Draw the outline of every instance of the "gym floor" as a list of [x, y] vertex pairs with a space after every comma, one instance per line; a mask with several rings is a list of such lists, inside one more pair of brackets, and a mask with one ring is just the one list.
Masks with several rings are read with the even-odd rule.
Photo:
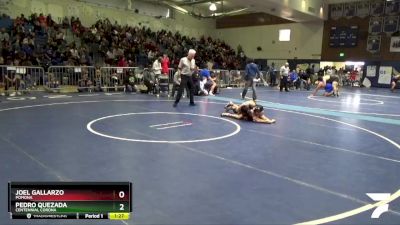
[[[239, 95], [242, 89], [224, 89], [221, 94], [214, 97], [194, 97], [198, 106], [190, 107], [187, 99], [182, 99], [177, 108], [172, 107], [173, 99], [143, 94], [102, 93], [53, 95], [43, 94], [32, 94], [18, 98], [1, 97], [0, 110], [0, 184], [0, 224], [26, 224], [26, 221], [11, 221], [7, 212], [7, 181], [131, 181], [133, 185], [133, 219], [125, 221], [30, 221], [29, 224], [291, 224], [303, 222], [341, 224], [400, 224], [400, 178], [400, 92], [391, 93], [388, 89], [343, 89], [339, 97], [308, 97], [311, 92], [303, 91], [280, 92], [275, 88], [257, 88], [259, 103], [264, 105], [266, 115], [277, 120], [276, 124], [268, 125], [228, 119], [219, 116], [228, 101], [241, 102]], [[365, 193], [391, 193], [389, 211], [381, 215], [379, 219], [370, 219], [376, 202]]]

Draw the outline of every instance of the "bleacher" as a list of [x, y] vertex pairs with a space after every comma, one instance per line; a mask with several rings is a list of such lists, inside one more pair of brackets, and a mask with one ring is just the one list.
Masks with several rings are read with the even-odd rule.
[[[100, 49], [100, 41], [90, 41], [87, 37], [91, 35], [91, 30], [82, 26], [78, 27], [79, 32], [75, 34], [72, 25], [62, 28], [65, 35], [63, 46], [69, 46], [74, 43], [78, 50], [80, 46], [86, 46], [92, 59], [93, 64], [87, 65], [81, 65], [77, 59], [75, 63], [71, 64], [71, 58], [65, 58], [69, 51], [67, 47], [65, 52], [61, 52], [64, 56], [64, 65], [70, 66], [50, 65], [54, 62], [50, 59], [50, 64], [41, 64], [32, 66], [12, 66], [26, 72], [17, 74], [23, 83], [34, 83], [35, 88], [25, 90], [45, 90], [51, 92], [61, 92], [75, 90], [85, 91], [91, 91], [96, 89], [89, 87], [80, 86], [78, 81], [82, 79], [82, 75], [79, 71], [83, 68], [90, 67], [95, 70], [94, 64], [97, 68], [101, 67], [105, 70], [115, 68], [117, 60], [107, 61], [105, 55]], [[227, 57], [234, 57], [234, 50], [222, 42], [203, 37], [199, 40], [183, 36], [178, 33], [173, 34], [164, 30], [158, 31], [153, 31], [149, 28], [125, 27], [125, 29], [131, 33], [132, 38], [127, 40], [129, 45], [140, 49], [128, 60], [137, 65], [146, 68], [155, 59], [149, 59], [147, 52], [150, 49], [159, 54], [162, 52], [170, 52], [172, 66], [176, 66], [176, 64], [183, 55], [187, 48], [197, 47], [197, 64], [202, 65], [210, 56], [208, 49], [213, 45], [218, 46], [220, 51], [228, 53]], [[126, 77], [125, 73], [105, 73], [101, 80], [100, 91], [121, 91], [126, 89], [125, 85]], [[48, 43], [49, 37], [47, 30], [50, 28], [41, 26], [35, 28], [34, 45], [34, 57], [46, 54], [46, 50], [50, 47]], [[233, 72], [219, 68], [215, 72], [219, 75], [220, 87], [240, 86], [240, 76]], [[6, 28], [10, 36], [10, 43], [15, 42], [15, 28], [13, 25], [13, 20], [6, 16], [0, 19], [0, 27]], [[109, 42], [106, 48], [111, 51], [111, 46], [122, 43], [123, 35], [112, 32], [111, 34], [107, 33], [105, 37], [110, 38], [119, 37], [117, 42]], [[98, 20], [92, 27], [98, 24], [107, 24], [109, 30], [117, 30], [121, 32], [122, 27], [114, 25], [108, 24], [108, 20]], [[34, 73], [34, 82], [25, 79], [33, 75], [26, 71], [30, 71], [34, 68], [41, 68], [40, 73]], [[164, 42], [157, 40], [163, 37], [173, 39], [173, 42], [168, 45]], [[0, 74], [0, 82], [4, 85], [6, 73]], [[31, 21], [24, 25], [25, 29], [29, 27], [33, 30], [34, 27]], [[90, 83], [94, 83], [94, 71], [88, 77]], [[172, 84], [172, 77], [174, 68], [171, 68], [169, 76], [169, 83]], [[142, 85], [144, 81], [143, 79], [136, 79], [138, 85]], [[211, 47], [213, 54], [222, 54]], [[118, 82], [111, 82], [113, 77], [118, 77]], [[3, 66], [3, 71], [8, 71], [9, 66]], [[15, 86], [15, 82], [13, 81], [14, 88], [18, 90], [22, 88]], [[134, 38], [138, 38], [144, 42], [136, 42]], [[117, 70], [125, 71], [125, 67]], [[21, 36], [27, 36], [26, 32]], [[180, 54], [172, 54], [172, 52], [178, 53]], [[125, 52], [129, 49], [124, 48]], [[27, 18], [28, 22], [31, 17]]]

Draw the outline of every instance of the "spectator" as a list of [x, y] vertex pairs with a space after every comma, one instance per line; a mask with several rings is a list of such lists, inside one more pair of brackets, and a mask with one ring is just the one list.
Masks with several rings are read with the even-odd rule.
[[42, 28], [47, 28], [47, 17], [45, 17], [41, 12], [38, 18], [38, 19], [40, 26], [44, 27]]
[[65, 35], [63, 31], [60, 27], [58, 27], [56, 32], [55, 39], [57, 43], [57, 45], [58, 45], [62, 44], [65, 38]]
[[63, 29], [67, 29], [70, 25], [70, 23], [68, 17], [64, 17], [63, 21], [62, 22], [62, 27]]
[[73, 16], [71, 19], [71, 28], [73, 33], [78, 37], [80, 36], [81, 32], [81, 23], [79, 19], [80, 18], [76, 18], [76, 20]]
[[48, 14], [46, 22], [48, 27], [53, 27], [55, 25], [55, 21], [53, 21], [51, 14]]
[[23, 14], [21, 14], [21, 16], [16, 18], [14, 21], [14, 26], [23, 25], [24, 23], [23, 16], [22, 18]]
[[310, 68], [310, 66], [308, 66], [307, 70], [306, 68], [306, 73], [311, 80], [312, 77], [315, 73], [315, 66], [313, 63]]
[[90, 66], [93, 65], [92, 60], [89, 54], [86, 49], [87, 48], [82, 47], [80, 51], [79, 57], [80, 63], [80, 65], [86, 66]]
[[394, 92], [395, 88], [396, 88], [397, 84], [400, 80], [400, 75], [395, 75], [393, 74], [391, 81], [391, 89], [390, 87], [391, 92]]
[[91, 92], [93, 88], [92, 84], [93, 84], [91, 80], [89, 80], [87, 75], [83, 75], [82, 79], [78, 81], [78, 92]]
[[207, 68], [208, 70], [212, 70], [213, 68], [213, 63], [210, 59], [208, 60], [207, 61]]
[[329, 66], [328, 65], [325, 69], [325, 75], [328, 75], [329, 76], [333, 74], [333, 71], [331, 67]]
[[12, 47], [15, 52], [19, 52], [21, 49], [20, 41], [20, 37], [21, 36], [17, 35], [12, 46]]
[[151, 50], [149, 50], [147, 55], [148, 57], [148, 59], [150, 62], [153, 61], [154, 55], [155, 55], [153, 51]]
[[163, 54], [163, 57], [161, 61], [162, 73], [162, 74], [167, 75], [169, 74], [169, 67], [170, 61], [167, 54]]
[[175, 97], [175, 93], [179, 88], [181, 81], [181, 77], [179, 73], [179, 70], [177, 70], [174, 74], [173, 80], [173, 84], [172, 89], [171, 97]]
[[201, 79], [200, 80], [200, 91], [205, 95], [209, 95], [214, 96], [214, 90], [216, 87], [216, 83], [211, 79], [211, 75], [210, 71], [206, 68], [205, 68], [201, 70], [200, 75]]
[[269, 67], [270, 83], [272, 87], [275, 86], [276, 86], [276, 75], [277, 69], [276, 71], [275, 63], [272, 63], [270, 69]]
[[8, 33], [7, 33], [5, 28], [1, 28], [0, 33], [0, 42], [9, 42], [10, 37]]
[[15, 96], [17, 93], [17, 95], [21, 95], [21, 93], [19, 91], [20, 84], [21, 78], [22, 77], [14, 72], [16, 71], [12, 71], [10, 74], [6, 75], [5, 76], [5, 91], [7, 92], [9, 88], [14, 86], [14, 89], [15, 91], [11, 93], [10, 94], [11, 97]]
[[289, 77], [288, 78], [290, 83], [289, 84], [290, 87], [295, 87], [297, 90], [300, 86], [299, 77], [296, 71], [297, 70], [293, 70], [289, 75]]
[[144, 92], [147, 93], [154, 93], [155, 89], [155, 78], [154, 73], [150, 72], [144, 72], [143, 76], [144, 84], [147, 88], [148, 89]]
[[59, 88], [59, 81], [55, 79], [55, 77], [53, 73], [49, 73], [48, 76], [48, 82], [46, 84], [47, 88], [51, 89], [55, 89]]
[[239, 55], [240, 65], [241, 69], [244, 69], [246, 65], [246, 62], [247, 58], [245, 54], [243, 53], [245, 52], [240, 52]]
[[311, 81], [310, 76], [308, 73], [303, 70], [300, 70], [299, 75], [301, 82], [299, 83], [303, 84], [303, 86], [306, 90], [310, 90]]
[[114, 63], [115, 58], [114, 54], [112, 50], [108, 50], [106, 54], [106, 60], [105, 62], [110, 65], [113, 65]]
[[120, 56], [120, 58], [117, 65], [119, 67], [128, 67], [128, 64], [124, 56]]
[[29, 42], [28, 38], [24, 38], [22, 44], [21, 49], [27, 56], [31, 56], [33, 54], [33, 50], [29, 44]]
[[[218, 85], [217, 80], [218, 82], [218, 76], [217, 74], [212, 72], [211, 75], [210, 79], [212, 80], [215, 85], [212, 91], [213, 94], [217, 94], [218, 92]], [[213, 86], [208, 87], [210, 90], [211, 92], [211, 87]]]
[[51, 60], [51, 65], [62, 65], [63, 61], [61, 55], [61, 53], [57, 51], [54, 55], [55, 55]]
[[161, 71], [162, 69], [161, 64], [162, 58], [160, 57], [158, 58], [154, 61], [152, 66], [152, 70], [157, 78], [158, 77], [161, 75]]
[[210, 71], [206, 68], [205, 68], [200, 71], [200, 78], [199, 82], [198, 91], [196, 91], [194, 92], [200, 95], [209, 95], [209, 93], [207, 89], [205, 87], [206, 84], [208, 79], [210, 78]]
[[100, 69], [98, 68], [96, 68], [95, 74], [95, 78], [93, 82], [93, 85], [94, 91], [102, 91], [101, 85], [102, 81], [101, 83], [102, 78]]

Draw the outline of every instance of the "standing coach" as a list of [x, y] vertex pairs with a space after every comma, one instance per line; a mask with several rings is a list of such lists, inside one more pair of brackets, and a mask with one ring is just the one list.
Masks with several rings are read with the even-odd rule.
[[256, 77], [256, 76], [260, 74], [257, 64], [255, 64], [253, 59], [248, 59], [247, 66], [246, 64], [245, 71], [245, 86], [241, 95], [242, 99], [245, 99], [248, 89], [251, 85], [252, 89], [252, 94], [253, 100], [256, 100], [257, 96], [256, 95], [256, 89], [254, 80]]

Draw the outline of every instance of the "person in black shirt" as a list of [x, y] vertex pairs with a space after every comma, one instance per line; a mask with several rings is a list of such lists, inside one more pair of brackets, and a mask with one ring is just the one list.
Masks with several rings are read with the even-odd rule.
[[301, 80], [301, 84], [303, 84], [303, 86], [306, 90], [310, 90], [311, 78], [310, 80], [311, 75], [308, 73], [302, 70], [300, 70], [299, 75], [299, 76]]
[[269, 71], [271, 86], [273, 86], [271, 87], [276, 86], [276, 71], [277, 73], [275, 66], [274, 62], [273, 64], [272, 62], [270, 69], [269, 67]]
[[245, 86], [243, 90], [241, 96], [244, 100], [247, 93], [249, 87], [252, 87], [252, 94], [253, 100], [256, 100], [257, 99], [256, 90], [256, 85], [254, 81], [254, 78], [256, 78], [256, 76], [260, 74], [257, 64], [255, 64], [254, 59], [252, 59], [248, 58], [248, 64], [246, 65], [245, 72], [246, 73], [244, 78], [245, 82]]

